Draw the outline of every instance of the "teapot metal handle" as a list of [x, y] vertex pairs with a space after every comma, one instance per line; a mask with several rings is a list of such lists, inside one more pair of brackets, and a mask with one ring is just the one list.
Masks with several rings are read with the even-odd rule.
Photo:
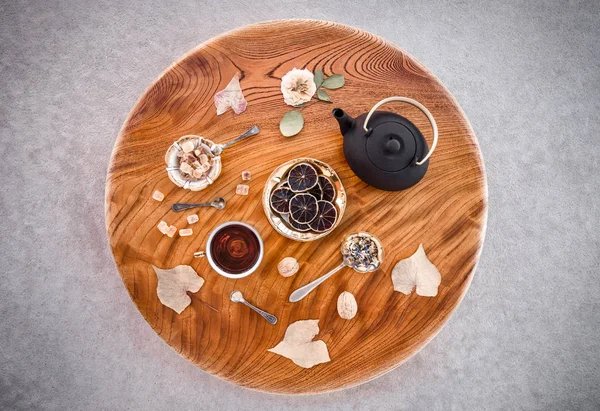
[[427, 117], [431, 124], [433, 131], [433, 142], [431, 147], [428, 153], [421, 161], [417, 161], [415, 165], [421, 165], [428, 160], [433, 153], [436, 147], [438, 140], [438, 130], [436, 122], [429, 110], [419, 102], [413, 99], [405, 97], [393, 96], [382, 100], [376, 104], [372, 108], [367, 115], [363, 127], [366, 133], [370, 131], [367, 126], [368, 122], [375, 111], [382, 105], [387, 103], [396, 101], [400, 102], [404, 102], [412, 105], [416, 107], [422, 111]]

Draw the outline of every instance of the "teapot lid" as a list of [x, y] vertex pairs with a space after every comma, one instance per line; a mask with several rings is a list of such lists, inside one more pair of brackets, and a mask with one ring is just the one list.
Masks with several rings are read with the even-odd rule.
[[371, 119], [369, 130], [367, 134], [366, 147], [367, 155], [372, 164], [380, 169], [387, 172], [395, 172], [403, 170], [425, 156], [428, 147], [425, 138], [412, 122], [400, 115], [388, 112], [376, 112]]

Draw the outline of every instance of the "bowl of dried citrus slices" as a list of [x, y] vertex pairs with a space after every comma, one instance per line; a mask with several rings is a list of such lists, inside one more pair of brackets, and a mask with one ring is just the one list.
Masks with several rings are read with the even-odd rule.
[[334, 169], [327, 164], [318, 160], [310, 158], [299, 158], [287, 162], [276, 168], [267, 180], [263, 193], [263, 208], [269, 221], [276, 231], [288, 238], [299, 241], [312, 241], [323, 237], [333, 231], [342, 219], [346, 206], [346, 194], [340, 179]]

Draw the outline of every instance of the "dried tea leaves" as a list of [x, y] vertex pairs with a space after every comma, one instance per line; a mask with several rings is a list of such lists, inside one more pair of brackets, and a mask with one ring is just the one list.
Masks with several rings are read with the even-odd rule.
[[247, 104], [240, 86], [239, 77], [237, 72], [226, 87], [226, 88], [215, 94], [214, 99], [217, 115], [220, 115], [224, 113], [231, 107], [236, 114], [239, 114], [246, 110]]
[[399, 261], [395, 266], [392, 272], [392, 279], [395, 290], [407, 295], [411, 293], [415, 287], [417, 295], [429, 297], [433, 297], [437, 295], [439, 286], [441, 282], [441, 275], [436, 266], [432, 264], [425, 254], [422, 244], [420, 244], [418, 250], [410, 257]]
[[322, 340], [313, 341], [313, 338], [318, 334], [319, 330], [318, 324], [319, 320], [303, 320], [292, 323], [287, 328], [283, 340], [273, 348], [267, 351], [275, 353], [290, 359], [297, 365], [304, 368], [310, 368], [316, 365], [330, 361], [327, 345]]
[[190, 291], [194, 293], [198, 292], [204, 283], [204, 279], [198, 276], [192, 267], [185, 265], [180, 265], [170, 269], [161, 269], [152, 265], [158, 279], [157, 293], [158, 297], [162, 304], [172, 309], [179, 314], [191, 303], [191, 299], [186, 292]]

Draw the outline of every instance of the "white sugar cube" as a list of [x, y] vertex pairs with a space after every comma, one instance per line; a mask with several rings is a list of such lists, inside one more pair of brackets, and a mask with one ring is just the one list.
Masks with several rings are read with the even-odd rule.
[[185, 143], [181, 144], [181, 147], [184, 152], [187, 153], [193, 152], [195, 147], [193, 141], [186, 141]]
[[186, 229], [180, 229], [179, 231], [179, 235], [182, 237], [187, 236], [191, 236], [193, 234], [193, 230], [190, 228]]
[[208, 162], [201, 164], [201, 170], [205, 172], [207, 172], [211, 167], [210, 163]]
[[195, 178], [201, 178], [203, 175], [203, 171], [201, 169], [197, 169], [192, 172], [192, 176]]
[[172, 238], [175, 234], [177, 231], [177, 227], [176, 227], [173, 225], [171, 225], [167, 230], [166, 234], [167, 236]]
[[164, 195], [163, 193], [157, 190], [153, 192], [152, 198], [155, 200], [161, 202], [163, 201], [165, 196]]
[[209, 160], [208, 156], [205, 154], [201, 154], [199, 157], [199, 162], [203, 164], [208, 162]]
[[197, 214], [193, 214], [188, 216], [187, 217], [188, 224], [193, 224], [199, 221], [199, 218]]
[[249, 186], [247, 185], [242, 184], [238, 184], [236, 188], [236, 194], [243, 195], [248, 195], [249, 190]]
[[167, 234], [168, 228], [169, 230], [169, 225], [164, 221], [160, 221], [160, 222], [157, 227], [159, 231], [163, 234]]
[[247, 170], [243, 170], [245, 171], [242, 171], [241, 176], [243, 181], [247, 181], [251, 180], [251, 172]]

